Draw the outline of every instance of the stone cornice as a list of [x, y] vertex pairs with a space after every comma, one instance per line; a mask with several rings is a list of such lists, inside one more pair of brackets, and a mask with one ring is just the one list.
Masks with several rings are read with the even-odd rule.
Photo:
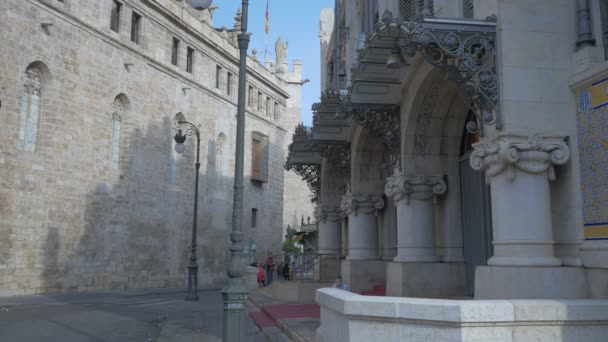
[[436, 200], [437, 196], [444, 195], [447, 191], [447, 184], [443, 176], [437, 175], [433, 175], [429, 176], [425, 175], [409, 175], [397, 174], [387, 178], [385, 189], [386, 196], [393, 197], [396, 203], [404, 199], [408, 205], [411, 197], [421, 200]]
[[539, 174], [546, 173], [549, 180], [555, 179], [554, 165], [564, 165], [569, 161], [570, 151], [564, 136], [554, 136], [542, 134], [525, 134], [504, 132], [495, 137], [475, 144], [474, 149], [469, 162], [474, 170], [485, 171], [486, 175], [486, 181], [504, 172], [509, 180], [513, 180], [516, 175], [516, 170], [532, 174]]
[[356, 215], [360, 213], [365, 214], [371, 214], [373, 213], [377, 215], [378, 211], [384, 208], [385, 204], [383, 199], [380, 195], [360, 194], [353, 194], [349, 192], [342, 197], [341, 208], [345, 215], [349, 215], [352, 213]]

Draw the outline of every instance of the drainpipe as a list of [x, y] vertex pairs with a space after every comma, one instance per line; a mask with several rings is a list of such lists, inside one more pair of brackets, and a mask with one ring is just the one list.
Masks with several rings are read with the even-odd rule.
[[577, 0], [577, 6], [578, 28], [576, 46], [580, 48], [587, 46], [595, 46], [595, 39], [594, 39], [591, 27], [591, 18], [590, 13], [589, 0]]

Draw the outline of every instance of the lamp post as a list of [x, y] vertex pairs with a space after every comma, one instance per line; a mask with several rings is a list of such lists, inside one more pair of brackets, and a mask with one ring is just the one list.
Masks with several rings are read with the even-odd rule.
[[[248, 13], [248, 0], [242, 0], [242, 10], [241, 31], [237, 38], [240, 53], [239, 58], [239, 72], [238, 95], [236, 151], [232, 222], [232, 228], [230, 236], [232, 244], [230, 248], [231, 254], [230, 264], [228, 270], [229, 282], [221, 291], [224, 303], [223, 326], [223, 342], [236, 342], [245, 341], [246, 335], [247, 318], [245, 308], [245, 302], [248, 296], [248, 292], [243, 282], [242, 276], [243, 270], [242, 259], [242, 227], [243, 193], [244, 147], [245, 117], [246, 75], [246, 59], [250, 38], [247, 33]], [[213, 0], [190, 0], [190, 4], [197, 10], [208, 9]]]
[[250, 38], [247, 33], [248, 13], [248, 0], [242, 0], [242, 12], [241, 31], [237, 38], [240, 53], [239, 60], [239, 72], [238, 95], [236, 151], [233, 205], [231, 240], [232, 244], [230, 248], [231, 254], [230, 265], [228, 269], [229, 283], [221, 290], [224, 303], [223, 328], [223, 342], [239, 342], [245, 340], [247, 320], [245, 305], [248, 295], [248, 291], [244, 285], [242, 277], [243, 272], [242, 257], [242, 227], [243, 193], [244, 145], [245, 119], [246, 73], [246, 59]]
[[185, 148], [184, 142], [185, 142], [187, 136], [196, 135], [197, 141], [196, 161], [195, 166], [196, 171], [195, 176], [194, 206], [192, 232], [191, 245], [191, 253], [188, 268], [188, 291], [185, 300], [188, 301], [198, 301], [197, 285], [198, 281], [197, 277], [198, 273], [198, 269], [196, 252], [197, 240], [197, 218], [199, 173], [200, 165], [199, 157], [200, 151], [200, 129], [191, 123], [186, 121], [178, 121], [178, 125], [187, 125], [186, 133], [182, 133], [181, 126], [178, 130], [174, 137], [176, 143], [175, 147], [175, 151], [180, 154], [184, 152]]

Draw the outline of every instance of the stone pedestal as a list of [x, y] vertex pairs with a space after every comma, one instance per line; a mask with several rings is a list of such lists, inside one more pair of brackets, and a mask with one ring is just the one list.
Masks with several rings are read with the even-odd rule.
[[349, 193], [342, 198], [341, 208], [348, 217], [348, 254], [347, 259], [352, 260], [375, 260], [379, 258], [378, 253], [377, 211], [384, 207], [384, 202], [382, 197], [376, 195], [358, 194], [353, 194]]
[[344, 282], [349, 285], [352, 292], [359, 293], [363, 291], [370, 290], [376, 285], [385, 285], [386, 283], [387, 270], [386, 266], [387, 262], [378, 260], [347, 260], [341, 260], [341, 274]]
[[397, 209], [397, 220], [398, 232], [397, 255], [393, 260], [397, 262], [438, 262], [440, 258], [435, 255], [435, 236], [434, 225], [435, 221], [434, 204], [436, 196], [444, 194], [448, 188], [442, 176], [410, 176], [397, 174], [388, 178], [385, 191], [388, 196], [394, 197]]
[[321, 254], [340, 255], [341, 251], [341, 223], [340, 210], [337, 208], [322, 207], [319, 217], [318, 240], [318, 253]]
[[504, 267], [478, 266], [475, 273], [475, 299], [583, 299], [588, 298], [588, 292], [584, 269], [580, 267]]
[[462, 297], [466, 295], [465, 278], [465, 271], [463, 263], [413, 263], [389, 262], [387, 265], [387, 279], [386, 284], [387, 296], [406, 297], [433, 298], [447, 298]]
[[474, 170], [485, 170], [487, 181], [491, 181], [494, 256], [487, 261], [489, 266], [560, 266], [563, 262], [554, 256], [549, 181], [554, 179], [555, 173], [553, 166], [565, 164], [569, 159], [569, 149], [562, 137], [539, 135], [532, 136], [510, 133], [501, 133], [495, 138], [475, 144], [475, 150], [471, 156], [471, 164]]

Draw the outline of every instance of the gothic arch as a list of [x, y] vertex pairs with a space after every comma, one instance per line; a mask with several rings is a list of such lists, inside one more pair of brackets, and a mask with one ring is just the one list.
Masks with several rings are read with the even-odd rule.
[[36, 150], [40, 118], [43, 112], [44, 104], [45, 94], [49, 88], [51, 77], [49, 70], [44, 63], [37, 61], [29, 64], [23, 73], [22, 89], [20, 102], [21, 106], [19, 120], [19, 139], [17, 145], [19, 149], [31, 152]]

